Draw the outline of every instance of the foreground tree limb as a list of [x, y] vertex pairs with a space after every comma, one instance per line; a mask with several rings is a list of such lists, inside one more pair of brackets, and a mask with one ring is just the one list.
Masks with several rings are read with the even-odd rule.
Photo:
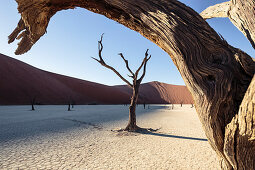
[[[142, 129], [136, 125], [136, 108], [138, 100], [139, 92], [140, 85], [145, 75], [146, 71], [146, 67], [147, 63], [151, 57], [151, 54], [148, 58], [148, 49], [146, 50], [144, 59], [140, 66], [135, 73], [130, 69], [128, 62], [122, 53], [119, 54], [121, 58], [122, 58], [126, 65], [127, 70], [131, 73], [132, 76], [129, 76], [132, 78], [133, 82], [134, 83], [131, 83], [126, 79], [115, 69], [111, 66], [105, 63], [105, 62], [102, 56], [103, 45], [102, 41], [103, 39], [103, 35], [102, 33], [100, 41], [98, 41], [98, 47], [99, 55], [99, 59], [92, 57], [92, 58], [98, 62], [103, 66], [111, 70], [123, 80], [123, 81], [127, 83], [130, 88], [132, 88], [132, 92], [131, 101], [129, 108], [129, 119], [128, 124], [124, 130], [127, 131], [132, 131], [132, 132]], [[138, 77], [139, 71], [140, 71], [143, 66], [144, 69], [142, 75], [139, 79]]]
[[233, 24], [245, 35], [250, 42], [254, 49], [255, 47], [255, 19], [254, 21], [255, 15], [255, 1], [253, 0], [230, 0], [230, 1], [219, 4], [209, 7], [202, 12], [201, 15], [204, 19], [207, 19], [221, 17], [228, 17]]
[[[21, 54], [27, 51], [29, 47], [37, 41], [45, 32], [50, 18], [58, 11], [65, 9], [70, 9], [76, 7], [81, 7], [103, 15], [124, 25], [129, 28], [138, 32], [142, 35], [156, 44], [169, 54], [180, 72], [184, 80], [194, 99], [196, 109], [205, 132], [212, 147], [216, 152], [220, 160], [222, 169], [234, 169], [234, 162], [229, 155], [236, 155], [236, 149], [225, 151], [227, 146], [226, 137], [229, 130], [234, 131], [233, 127], [229, 125], [238, 113], [240, 105], [255, 72], [255, 64], [252, 58], [242, 51], [231, 46], [212, 29], [204, 20], [200, 15], [190, 8], [175, 0], [102, 0], [98, 1], [92, 0], [22, 0], [17, 0], [18, 4], [18, 8], [25, 26], [20, 28], [18, 27], [13, 35], [17, 35], [21, 28], [25, 28], [25, 32], [16, 53]], [[236, 7], [241, 4], [244, 5], [240, 11], [254, 7], [251, 0], [247, 0], [247, 4], [239, 0], [235, 0]], [[253, 36], [254, 28], [243, 26], [248, 32], [250, 36], [246, 37], [253, 43]], [[254, 14], [246, 12], [239, 15], [248, 18]], [[255, 156], [247, 158], [254, 162]], [[247, 150], [246, 145], [239, 145], [245, 150]], [[249, 168], [249, 162], [242, 166]], [[237, 15], [241, 12], [237, 10]], [[237, 143], [234, 142], [235, 149]], [[237, 163], [240, 160], [236, 159]]]

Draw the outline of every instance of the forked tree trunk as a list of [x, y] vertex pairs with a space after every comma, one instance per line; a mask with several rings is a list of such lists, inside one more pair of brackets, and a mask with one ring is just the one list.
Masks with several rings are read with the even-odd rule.
[[[231, 46], [214, 31], [204, 20], [200, 15], [190, 8], [175, 0], [102, 0], [98, 1], [92, 0], [39, 0], [17, 0], [22, 18], [17, 28], [10, 37], [10, 43], [14, 40], [22, 30], [26, 30], [21, 35], [22, 39], [15, 54], [21, 54], [29, 50], [32, 46], [45, 32], [50, 18], [57, 12], [64, 9], [68, 9], [76, 7], [81, 7], [103, 15], [124, 25], [138, 32], [156, 44], [169, 54], [180, 72], [195, 101], [195, 106], [201, 122], [209, 142], [218, 155], [222, 169], [253, 169], [255, 160], [254, 137], [255, 126], [254, 115], [254, 94], [255, 88], [252, 84], [248, 91], [247, 89], [255, 72], [255, 64], [252, 58], [242, 51]], [[232, 0], [233, 8], [245, 10], [239, 17], [246, 23], [253, 23], [255, 18], [248, 17], [254, 15], [254, 0]], [[254, 27], [243, 25], [244, 31], [251, 43], [252, 37], [255, 32]], [[245, 99], [244, 97], [246, 90], [247, 93]], [[237, 15], [241, 12], [236, 11]]]

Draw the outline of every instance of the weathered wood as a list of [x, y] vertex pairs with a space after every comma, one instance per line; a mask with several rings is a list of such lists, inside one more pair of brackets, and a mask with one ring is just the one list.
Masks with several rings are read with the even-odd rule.
[[230, 124], [227, 125], [225, 135], [224, 148], [224, 152], [228, 159], [234, 169], [255, 169], [255, 158], [254, 160], [255, 154], [255, 113], [255, 75], [245, 95], [240, 107], [237, 115], [233, 119]]
[[[209, 142], [218, 155], [223, 169], [233, 169], [235, 166], [230, 156], [236, 154], [236, 149], [226, 151], [226, 144], [236, 140], [232, 139], [227, 142], [228, 131], [234, 131], [235, 127], [230, 126], [238, 112], [242, 100], [255, 72], [255, 64], [251, 57], [242, 51], [231, 46], [212, 29], [204, 20], [200, 15], [190, 8], [175, 0], [102, 0], [98, 1], [92, 0], [42, 0], [38, 1], [34, 0], [17, 0], [19, 6], [18, 8], [24, 22], [26, 33], [20, 43], [16, 53], [21, 54], [29, 50], [30, 45], [35, 43], [45, 32], [50, 18], [58, 11], [77, 7], [81, 7], [103, 15], [124, 25], [138, 32], [142, 35], [156, 44], [169, 54], [180, 72], [195, 101], [195, 106]], [[245, 12], [239, 16], [248, 17], [255, 15], [248, 13], [249, 9], [254, 8], [254, 4], [252, 0], [243, 1], [239, 0], [232, 1], [236, 3], [236, 7], [242, 8], [238, 13]], [[252, 44], [254, 28], [243, 25], [244, 28], [248, 30], [247, 36]], [[12, 35], [11, 39], [15, 38], [20, 29], [19, 26]], [[247, 150], [246, 145], [239, 145], [243, 150]], [[249, 169], [249, 162], [242, 166]], [[255, 23], [251, 19], [247, 19], [252, 23]], [[230, 8], [233, 13], [235, 8]], [[253, 162], [255, 157], [250, 158]]]
[[230, 7], [230, 3], [232, 2], [229, 1], [227, 2], [225, 2], [218, 4], [209, 7], [201, 13], [199, 14], [205, 19], [207, 19], [219, 17], [224, 17], [222, 18], [228, 17], [228, 12]]
[[253, 0], [233, 0], [226, 2], [209, 7], [202, 12], [201, 15], [204, 19], [208, 19], [218, 17], [228, 17], [233, 24], [245, 35], [250, 42], [254, 49], [255, 47], [255, 19], [254, 21], [255, 15], [255, 1]]

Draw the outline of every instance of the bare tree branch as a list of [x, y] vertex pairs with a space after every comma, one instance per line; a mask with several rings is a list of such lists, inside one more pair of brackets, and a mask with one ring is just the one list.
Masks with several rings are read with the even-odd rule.
[[255, 16], [255, 7], [254, 9], [255, 1], [253, 0], [244, 0], [246, 1], [238, 0], [230, 0], [232, 1], [225, 2], [211, 6], [206, 9], [202, 12], [200, 14], [205, 20], [207, 19], [223, 17], [228, 17], [231, 22], [245, 35], [250, 42], [254, 49], [255, 49], [255, 34], [253, 30], [254, 30], [255, 20], [251, 19], [247, 22], [248, 17], [249, 18], [254, 18]]
[[135, 75], [130, 68], [128, 62], [129, 61], [125, 59], [122, 53], [119, 53], [119, 54], [124, 61], [128, 70], [131, 74], [132, 76], [127, 75], [130, 77], [133, 78], [135, 77]]
[[98, 52], [100, 53], [98, 53], [100, 60], [101, 65], [102, 64], [106, 64], [105, 63], [102, 57], [103, 44], [102, 43], [104, 32], [101, 36], [100, 42], [99, 40], [98, 43]]
[[140, 66], [135, 73], [136, 79], [138, 76], [138, 74], [141, 68], [142, 68], [146, 61], [148, 56], [148, 50], [150, 49], [147, 49], [145, 53], [145, 57], [143, 61]]
[[228, 17], [228, 13], [230, 5], [230, 1], [226, 2], [225, 2], [211, 6], [206, 9], [202, 12], [199, 14], [205, 19], [215, 18], [222, 17]]
[[[149, 58], [146, 57], [149, 55], [146, 56], [144, 62], [145, 60], [144, 64], [144, 68], [142, 76], [138, 79], [138, 82], [141, 82], [145, 75], [146, 71], [146, 66], [148, 61], [151, 57], [151, 56], [150, 54]], [[147, 49], [146, 54], [148, 51]]]
[[[103, 66], [111, 70], [116, 74], [125, 82], [132, 88], [134, 86], [126, 79], [116, 70], [112, 67], [106, 64], [102, 57], [103, 43], [102, 45], [103, 35], [102, 33], [100, 41], [98, 41], [99, 59], [92, 57], [92, 58], [98, 62]], [[125, 62], [125, 59], [124, 60]]]

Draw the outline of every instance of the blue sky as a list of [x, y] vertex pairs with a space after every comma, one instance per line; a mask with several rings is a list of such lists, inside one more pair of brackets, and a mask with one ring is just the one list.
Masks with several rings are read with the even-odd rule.
[[[146, 75], [143, 82], [158, 81], [172, 84], [183, 85], [184, 83], [179, 73], [168, 55], [157, 46], [137, 33], [115, 22], [110, 20], [105, 17], [80, 8], [62, 11], [58, 13], [52, 18], [48, 27], [47, 32], [32, 48], [28, 53], [17, 57], [14, 53], [17, 46], [17, 40], [9, 46], [7, 37], [16, 26], [21, 16], [17, 13], [17, 3], [13, 0], [2, 0], [0, 3], [0, 53], [7, 55], [39, 68], [45, 70], [86, 80], [109, 85], [125, 84], [122, 80], [109, 70], [103, 67], [90, 57], [98, 57], [97, 41], [102, 33], [105, 33], [104, 40], [104, 47], [103, 55], [107, 64], [114, 66], [125, 77], [128, 73], [121, 59], [117, 54], [122, 52], [129, 61], [130, 67], [134, 70], [139, 66], [143, 58], [147, 47], [152, 57], [148, 63]], [[255, 56], [254, 50], [240, 31], [232, 25], [232, 23], [226, 18], [208, 20], [209, 24], [219, 33], [232, 45], [241, 49], [252, 56]], [[207, 7], [225, 1], [221, 0], [180, 0], [200, 13]]]

